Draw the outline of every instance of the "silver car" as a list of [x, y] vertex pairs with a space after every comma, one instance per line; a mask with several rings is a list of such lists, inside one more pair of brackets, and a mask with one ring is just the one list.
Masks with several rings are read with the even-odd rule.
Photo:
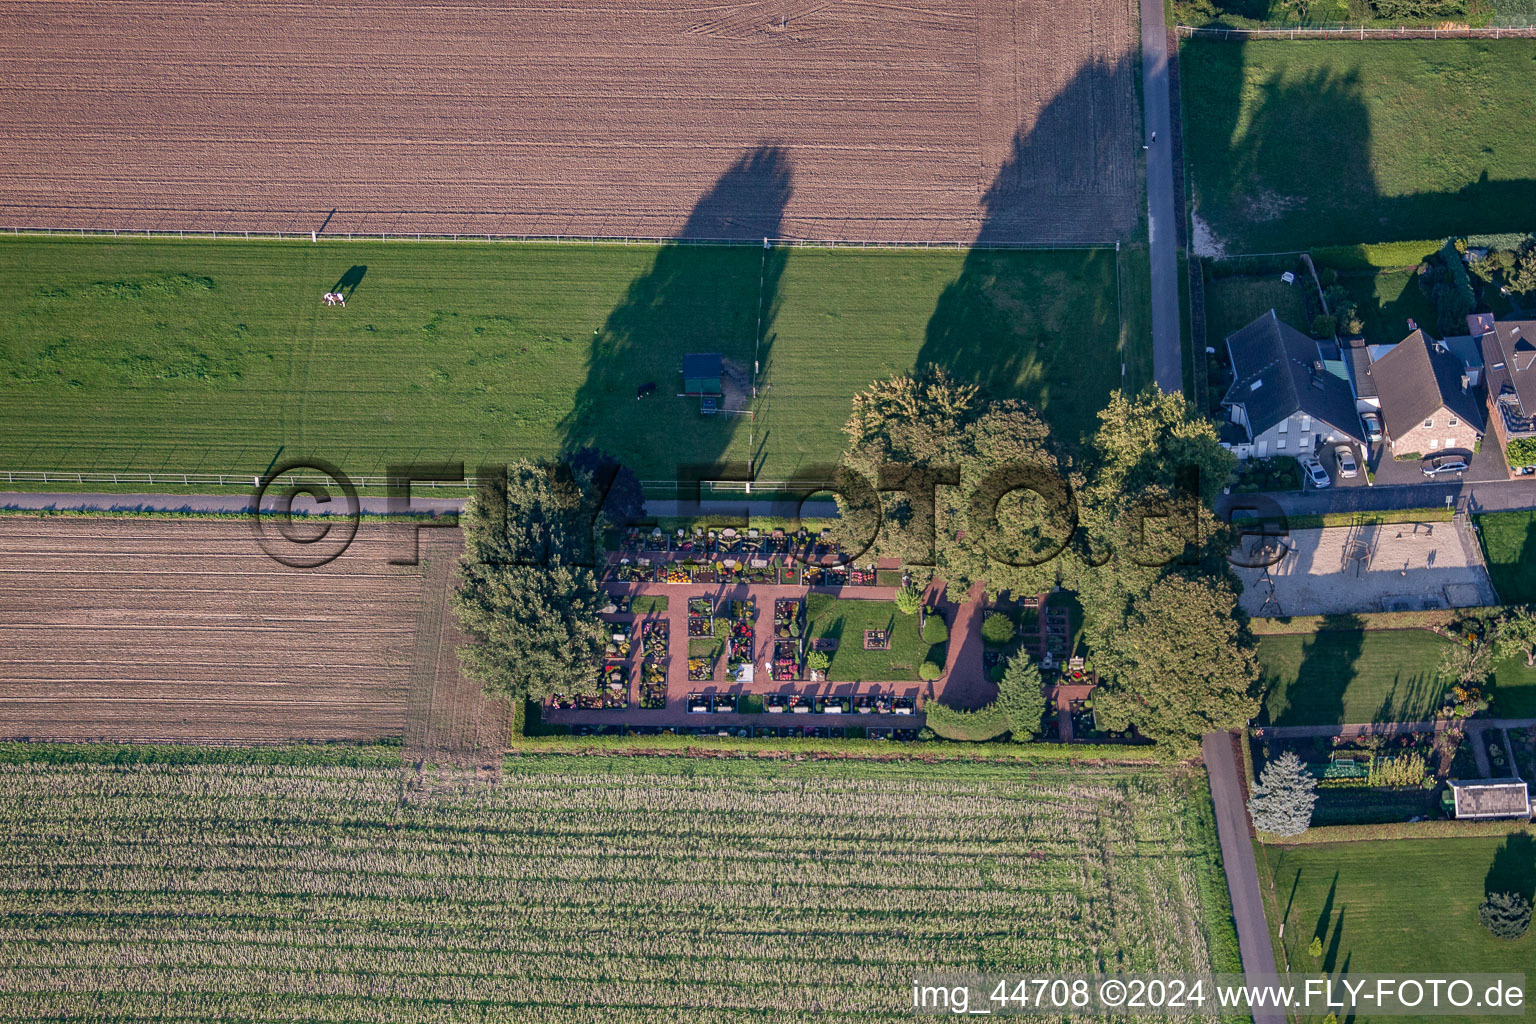
[[1303, 471], [1306, 476], [1316, 488], [1325, 488], [1330, 486], [1332, 482], [1327, 472], [1318, 460], [1312, 457], [1300, 460]]
[[1367, 412], [1361, 416], [1367, 435], [1368, 441], [1373, 444], [1378, 443], [1383, 439], [1381, 420], [1375, 413]]
[[1336, 445], [1334, 451], [1338, 466], [1340, 475], [1345, 478], [1355, 478], [1358, 474], [1358, 466], [1353, 451], [1349, 445]]
[[1454, 474], [1458, 476], [1468, 468], [1468, 463], [1462, 455], [1443, 455], [1425, 459], [1421, 465], [1422, 472], [1427, 477], [1432, 478], [1442, 475]]

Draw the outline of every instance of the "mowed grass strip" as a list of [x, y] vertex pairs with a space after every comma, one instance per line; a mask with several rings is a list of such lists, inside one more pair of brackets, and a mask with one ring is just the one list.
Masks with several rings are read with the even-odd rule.
[[659, 1021], [824, 1020], [910, 1021], [910, 972], [992, 970], [1189, 972], [1231, 968], [1234, 948], [1207, 795], [1199, 776], [1180, 772], [868, 762], [806, 763], [521, 755], [508, 760], [499, 782], [440, 780], [402, 800], [399, 770], [316, 766], [0, 764], [0, 878], [0, 1017], [33, 1020], [77, 1017], [210, 1019]]
[[[750, 439], [760, 478], [781, 479], [800, 467], [837, 460], [852, 396], [874, 379], [934, 361], [1003, 395], [1034, 401], [1067, 442], [1079, 440], [1121, 376], [1114, 251], [854, 251], [721, 246], [605, 246], [419, 243], [187, 241], [14, 238], [0, 241], [0, 469], [262, 473], [276, 456], [319, 455], [354, 475], [379, 475], [393, 462], [461, 460], [470, 466], [598, 444], [652, 480], [675, 480], [679, 464], [748, 460]], [[687, 352], [720, 352], [742, 369], [762, 365], [758, 416], [700, 416], [698, 400], [678, 397], [681, 358]], [[356, 279], [345, 309], [326, 307], [320, 296], [343, 279]], [[635, 389], [650, 382], [657, 392], [639, 401]]]
[[1481, 514], [1476, 520], [1490, 575], [1501, 600], [1510, 604], [1536, 604], [1536, 512], [1530, 510]]
[[[1448, 687], [1438, 670], [1449, 641], [1425, 629], [1365, 630], [1330, 628], [1313, 633], [1261, 635], [1258, 650], [1266, 693], [1264, 709], [1267, 725], [1302, 726], [1424, 721], [1434, 719]], [[1496, 660], [1491, 681], [1494, 714], [1507, 717], [1536, 716], [1536, 669], [1526, 665], [1522, 656]]]
[[[1529, 899], [1536, 884], [1536, 856], [1530, 836], [1520, 832], [1506, 837], [1364, 841], [1352, 843], [1263, 847], [1273, 879], [1274, 900], [1269, 903], [1271, 934], [1279, 933], [1278, 914], [1285, 914], [1283, 943], [1291, 971], [1347, 971], [1353, 975], [1441, 972], [1536, 972], [1536, 931], [1514, 942], [1494, 938], [1480, 924], [1477, 911], [1487, 889], [1522, 891]], [[1320, 940], [1323, 955], [1315, 959], [1306, 951], [1315, 936]], [[1500, 1020], [1495, 1016], [1457, 1016], [1456, 1020]]]
[[[944, 665], [947, 647], [945, 642], [935, 643], [919, 635], [917, 615], [904, 615], [897, 610], [894, 602], [835, 598], [822, 594], [812, 594], [807, 601], [808, 635], [814, 646], [816, 641], [835, 641], [836, 649], [830, 652], [829, 679], [835, 683], [863, 681], [900, 681], [917, 679], [920, 664], [929, 659]], [[864, 650], [864, 633], [872, 630], [890, 632], [890, 647], [886, 650]], [[929, 637], [948, 634], [943, 622], [936, 621], [925, 631]]]
[[1536, 40], [1397, 41], [1380, 45], [1346, 41], [1277, 41], [1238, 43], [1191, 39], [1181, 48], [1181, 81], [1195, 212], [1230, 254], [1302, 250], [1315, 246], [1440, 237], [1466, 233], [1529, 230], [1536, 222], [1536, 91], [1528, 87], [1536, 68]]

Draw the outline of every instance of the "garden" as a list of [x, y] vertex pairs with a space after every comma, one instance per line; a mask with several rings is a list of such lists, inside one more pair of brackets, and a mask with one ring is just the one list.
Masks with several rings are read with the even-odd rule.
[[796, 531], [723, 528], [719, 530], [697, 526], [666, 531], [657, 526], [648, 531], [634, 526], [625, 531], [617, 557], [608, 564], [604, 579], [614, 582], [684, 584], [773, 584], [828, 587], [875, 586], [881, 583], [881, 574], [874, 569], [841, 564], [844, 553], [827, 528], [814, 534], [803, 527]]
[[1317, 784], [1312, 820], [1314, 826], [1379, 824], [1453, 816], [1446, 778], [1477, 778], [1479, 773], [1461, 728], [1454, 727], [1438, 732], [1414, 732], [1391, 736], [1275, 738], [1258, 729], [1250, 741], [1255, 772], [1261, 772], [1266, 764], [1286, 752], [1296, 754]]
[[[805, 632], [812, 648], [806, 664], [817, 654], [826, 657], [825, 680], [834, 682], [897, 681], [919, 679], [926, 665], [942, 670], [947, 653], [948, 626], [939, 614], [927, 615], [920, 632], [918, 615], [902, 614], [894, 602], [857, 599], [843, 599], [815, 592], [806, 599], [804, 613], [808, 623]], [[889, 636], [888, 648], [865, 650], [863, 639], [865, 631], [881, 631]]]

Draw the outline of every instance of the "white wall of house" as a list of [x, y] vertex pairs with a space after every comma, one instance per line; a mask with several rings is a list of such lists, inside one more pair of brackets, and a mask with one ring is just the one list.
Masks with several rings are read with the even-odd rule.
[[1281, 456], [1304, 457], [1312, 455], [1318, 442], [1334, 443], [1346, 440], [1346, 436], [1327, 423], [1307, 415], [1298, 413], [1285, 419], [1253, 438], [1254, 456], [1260, 458]]

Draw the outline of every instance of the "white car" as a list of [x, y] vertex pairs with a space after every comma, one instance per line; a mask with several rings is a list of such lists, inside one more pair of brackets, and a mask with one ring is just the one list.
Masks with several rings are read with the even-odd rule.
[[1336, 445], [1334, 450], [1340, 475], [1345, 478], [1355, 478], [1358, 474], [1358, 466], [1352, 450], [1349, 445]]
[[1327, 472], [1318, 460], [1312, 457], [1300, 460], [1304, 474], [1316, 488], [1325, 488], [1330, 486], [1332, 482]]

